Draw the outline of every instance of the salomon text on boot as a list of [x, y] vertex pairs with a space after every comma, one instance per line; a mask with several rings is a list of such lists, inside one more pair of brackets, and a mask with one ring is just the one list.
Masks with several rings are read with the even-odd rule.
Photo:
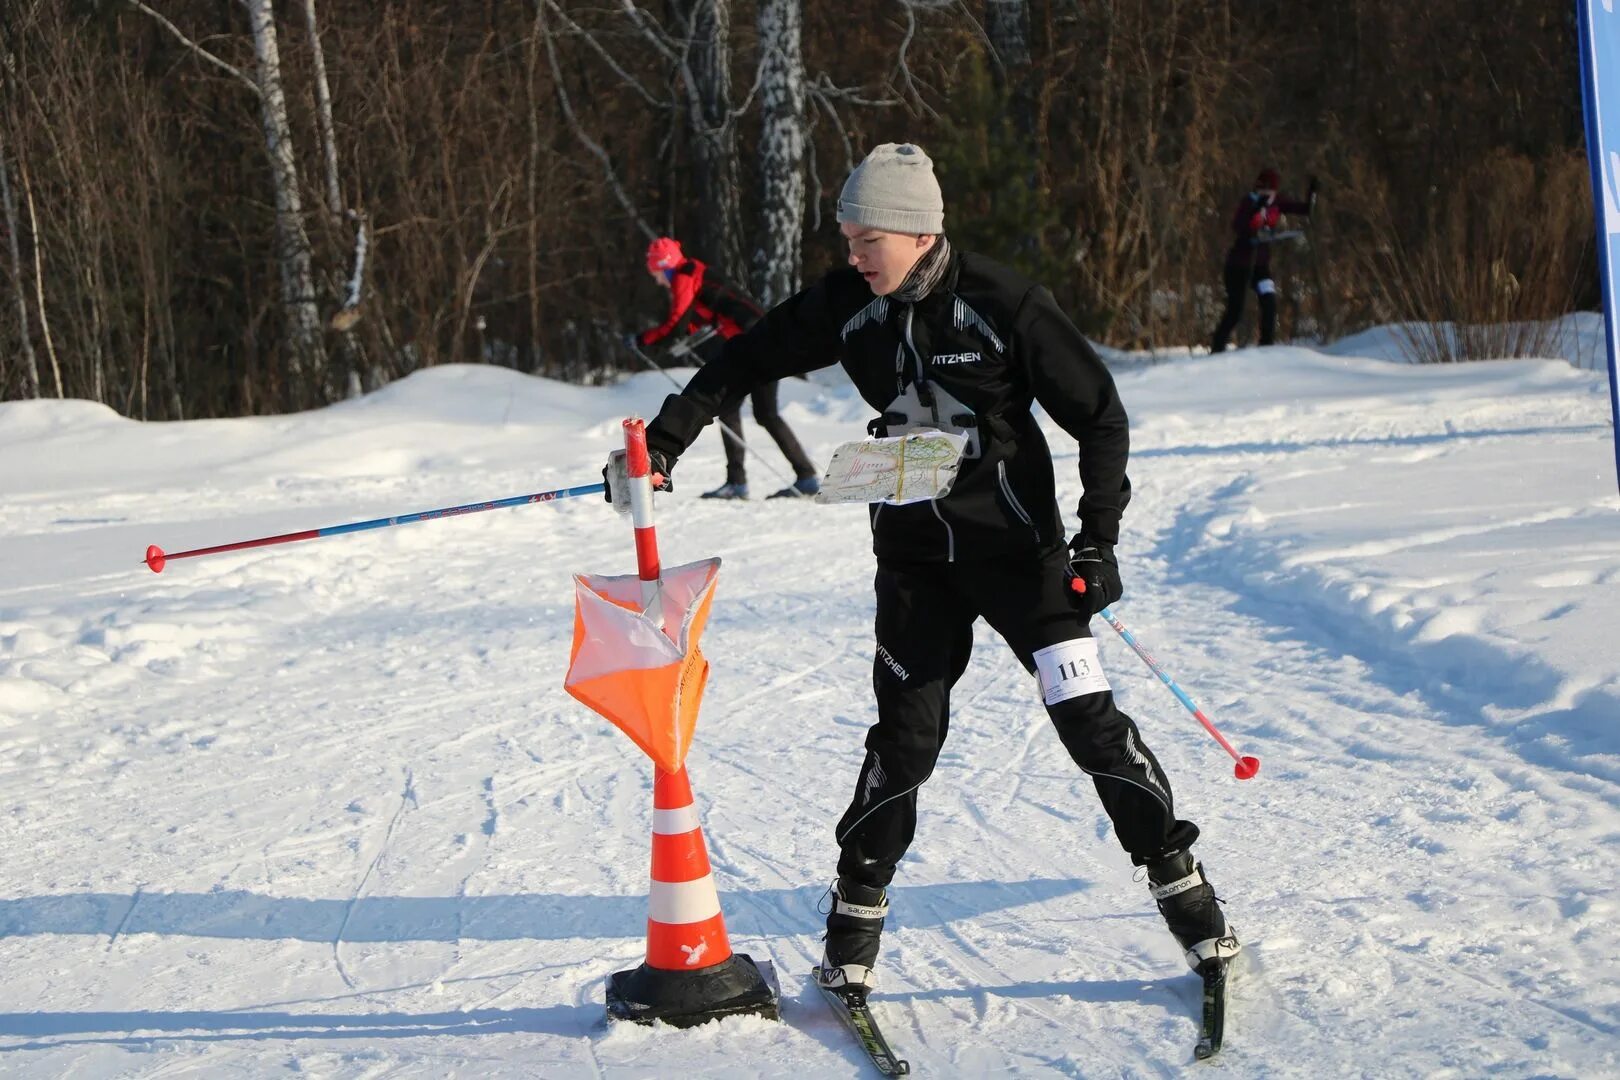
[[1238, 954], [1242, 947], [1220, 908], [1219, 900], [1204, 874], [1202, 865], [1195, 862], [1188, 851], [1172, 853], [1148, 865], [1148, 881], [1151, 893], [1170, 930], [1184, 949], [1189, 966], [1202, 974], [1207, 961], [1225, 962]]
[[888, 906], [885, 890], [839, 879], [831, 889], [832, 907], [827, 916], [824, 958], [815, 973], [820, 986], [862, 1001], [875, 984], [874, 968]]

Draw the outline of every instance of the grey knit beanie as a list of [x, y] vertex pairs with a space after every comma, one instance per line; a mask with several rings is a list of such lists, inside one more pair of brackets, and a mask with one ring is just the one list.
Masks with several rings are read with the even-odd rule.
[[924, 234], [943, 233], [943, 199], [931, 160], [921, 148], [913, 144], [884, 143], [873, 149], [851, 174], [843, 187], [837, 206], [837, 218], [840, 223], [851, 223], [892, 232]]

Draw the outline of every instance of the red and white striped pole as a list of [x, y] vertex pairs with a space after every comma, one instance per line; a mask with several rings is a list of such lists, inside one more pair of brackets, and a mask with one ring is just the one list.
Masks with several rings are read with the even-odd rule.
[[643, 613], [662, 630], [663, 626], [662, 606], [659, 602], [661, 568], [652, 513], [653, 499], [650, 458], [647, 447], [644, 421], [633, 417], [623, 421], [631, 515], [635, 533], [635, 545], [641, 588]]

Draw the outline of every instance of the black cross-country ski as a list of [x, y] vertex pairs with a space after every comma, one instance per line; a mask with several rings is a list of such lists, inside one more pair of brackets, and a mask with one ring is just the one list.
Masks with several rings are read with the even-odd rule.
[[1200, 966], [1199, 971], [1203, 981], [1201, 1032], [1194, 1051], [1195, 1058], [1202, 1061], [1213, 1057], [1222, 1049], [1227, 1001], [1228, 976], [1231, 963], [1229, 958], [1205, 960]]
[[909, 1062], [896, 1056], [885, 1039], [867, 1003], [864, 989], [847, 989], [842, 991], [822, 986], [819, 979], [820, 969], [816, 968], [811, 975], [817, 987], [867, 1054], [875, 1067], [885, 1076], [902, 1076], [911, 1074]]

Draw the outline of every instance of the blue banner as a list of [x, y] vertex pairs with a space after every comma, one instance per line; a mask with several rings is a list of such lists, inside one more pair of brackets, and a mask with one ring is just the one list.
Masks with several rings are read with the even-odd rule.
[[1592, 173], [1612, 410], [1616, 426], [1617, 479], [1620, 479], [1620, 346], [1616, 334], [1620, 308], [1620, 200], [1620, 14], [1615, 11], [1616, 0], [1577, 0], [1587, 152]]

